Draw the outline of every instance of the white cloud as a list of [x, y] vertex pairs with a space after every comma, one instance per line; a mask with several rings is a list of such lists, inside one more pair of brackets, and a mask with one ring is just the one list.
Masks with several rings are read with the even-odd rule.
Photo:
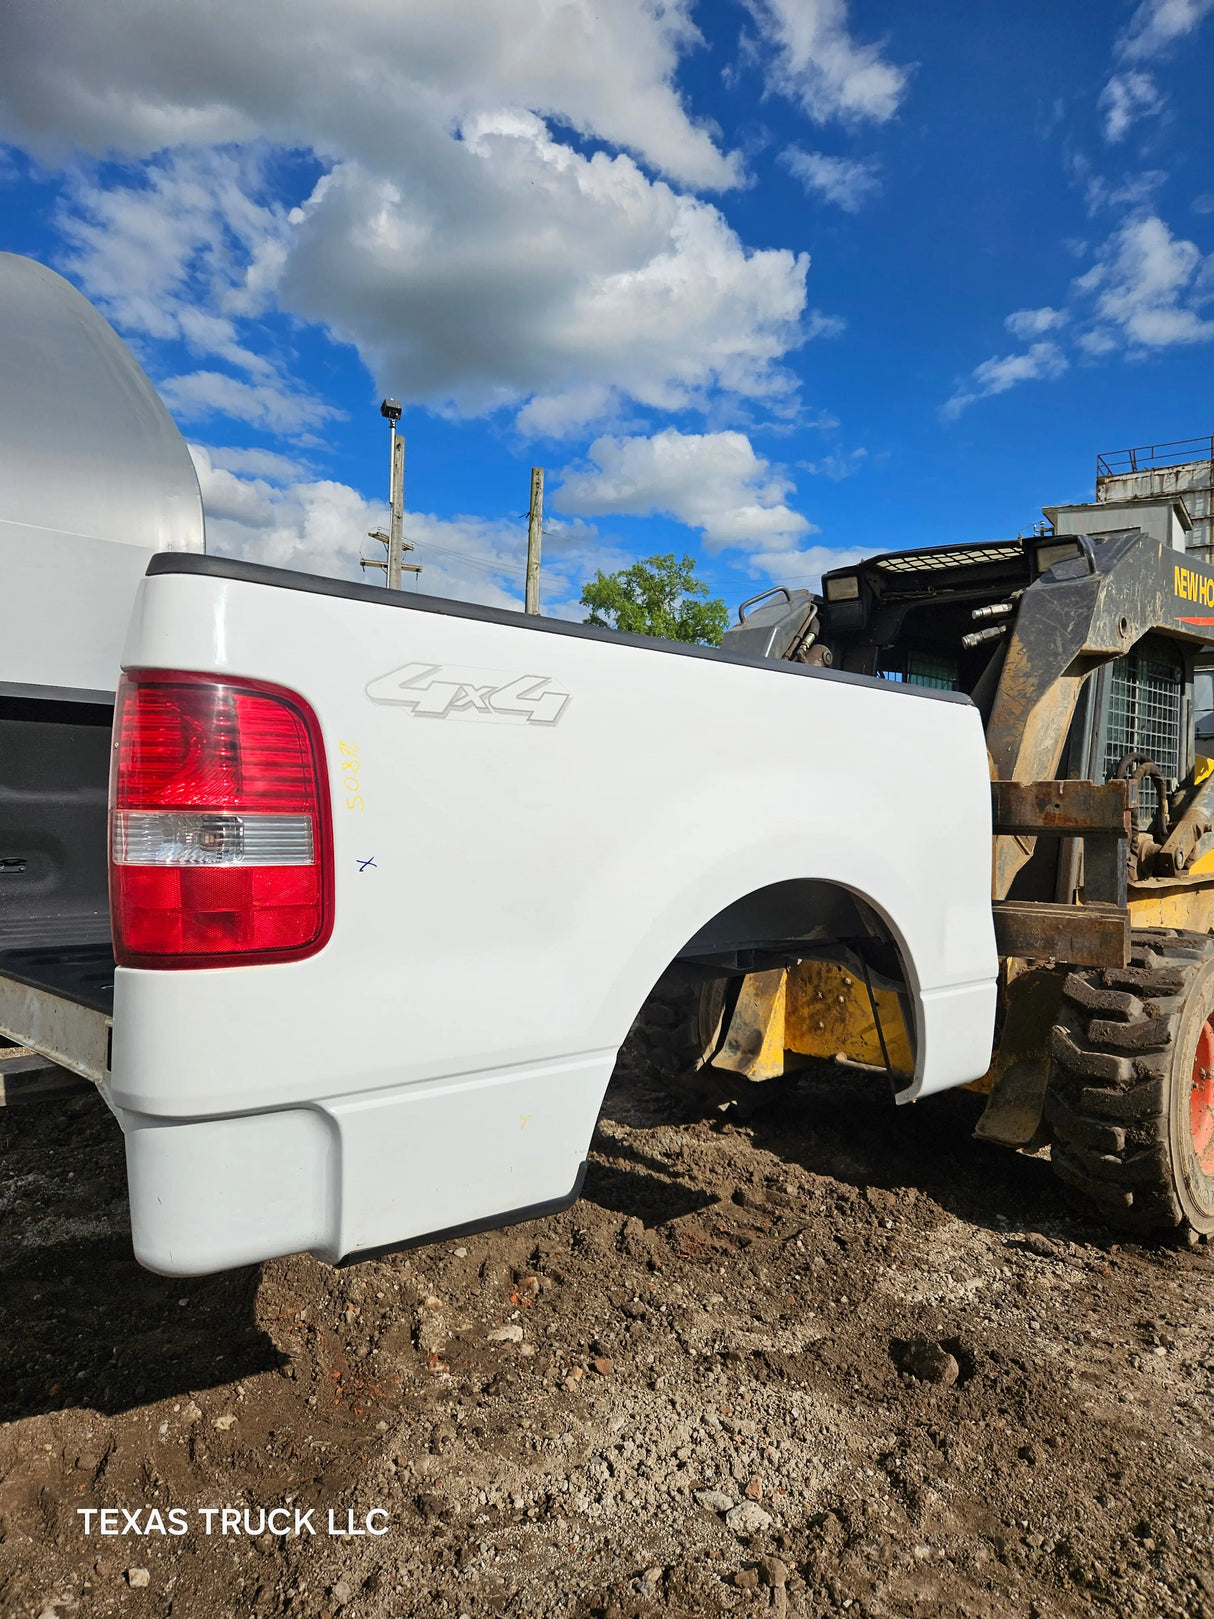
[[1060, 328], [1066, 324], [1069, 318], [1066, 312], [1046, 306], [1035, 309], [1023, 309], [1015, 311], [1004, 320], [1005, 328], [1015, 337], [1026, 340]]
[[[1214, 0], [1142, 0], [1124, 33], [1117, 42], [1116, 55], [1125, 64], [1142, 64], [1168, 54], [1172, 46], [1192, 32], [1214, 8]], [[1121, 140], [1139, 117], [1160, 115], [1166, 109], [1167, 99], [1153, 78], [1139, 67], [1131, 67], [1113, 74], [1103, 90], [1099, 104], [1105, 115], [1105, 136], [1111, 143]]]
[[1157, 116], [1162, 112], [1166, 99], [1151, 75], [1140, 71], [1127, 71], [1114, 74], [1103, 88], [1098, 104], [1105, 114], [1105, 138], [1111, 142], [1118, 142], [1123, 138], [1136, 120], [1144, 116]]
[[879, 46], [858, 44], [849, 32], [847, 0], [745, 0], [765, 41], [776, 49], [769, 76], [772, 88], [799, 102], [809, 116], [820, 123], [832, 118], [885, 122], [894, 115], [905, 91], [908, 71], [885, 60]]
[[159, 383], [159, 391], [171, 410], [187, 421], [196, 421], [219, 415], [244, 422], [266, 431], [290, 435], [302, 433], [344, 414], [311, 395], [274, 382], [247, 383], [221, 372], [205, 370], [166, 378]]
[[967, 407], [978, 399], [1004, 393], [1024, 381], [1057, 378], [1069, 368], [1069, 362], [1057, 344], [1051, 341], [1035, 342], [1025, 353], [990, 358], [977, 366], [965, 386], [958, 389], [942, 408], [941, 414], [948, 420], [956, 419]]
[[261, 449], [207, 446], [205, 452], [212, 467], [239, 474], [249, 474], [275, 484], [304, 481], [309, 469], [301, 462], [281, 454]]
[[881, 189], [874, 162], [847, 159], [816, 152], [810, 152], [794, 146], [781, 154], [782, 160], [809, 193], [815, 193], [849, 212], [856, 212]]
[[[264, 470], [257, 465], [262, 452], [216, 450], [190, 445], [203, 497], [209, 553], [374, 584], [383, 581], [382, 571], [359, 569], [359, 555], [382, 559], [384, 549], [369, 539], [370, 532], [387, 527], [387, 505], [367, 500], [358, 490], [334, 480], [286, 480], [289, 464], [283, 457], [267, 456]], [[405, 560], [422, 562], [423, 571], [416, 584], [422, 593], [506, 607], [522, 607], [526, 549], [526, 522], [468, 517], [440, 518], [432, 514], [408, 511], [404, 535], [415, 547]], [[583, 581], [598, 567], [615, 568], [625, 561], [619, 550], [604, 544], [593, 527], [582, 523], [545, 522], [542, 604], [547, 614], [582, 619], [583, 609], [573, 609]], [[249, 471], [263, 470], [263, 476], [239, 476], [242, 459]]]
[[1194, 242], [1176, 239], [1161, 218], [1151, 215], [1130, 220], [1102, 246], [1095, 266], [1073, 284], [1080, 294], [1092, 296], [1097, 327], [1083, 341], [1088, 352], [1106, 352], [1120, 342], [1147, 349], [1208, 340], [1214, 337], [1214, 321], [1205, 320], [1198, 311], [1208, 295], [1205, 284], [1206, 262]]
[[572, 0], [538, 5], [528, 0], [363, 0], [337, 7], [329, 0], [215, 0], [203, 7], [166, 6], [162, 0], [122, 0], [120, 7], [97, 8], [90, 0], [8, 0], [0, 84], [11, 136], [53, 160], [69, 146], [146, 156], [171, 146], [247, 142], [259, 134], [284, 147], [307, 146], [327, 156], [389, 157], [421, 142], [432, 154], [471, 118], [485, 110], [528, 109], [631, 152], [682, 183], [700, 187], [736, 184], [740, 168], [688, 114], [674, 83], [681, 55], [699, 43], [688, 0]]
[[[681, 56], [698, 43], [688, 0], [446, 0], [368, 0], [340, 9], [323, 0], [218, 0], [202, 10], [123, 0], [121, 28], [83, 0], [12, 0], [0, 63], [0, 130], [52, 160], [70, 145], [146, 160], [137, 178], [81, 180], [60, 222], [72, 245], [71, 269], [125, 330], [178, 342], [282, 393], [289, 357], [268, 360], [251, 349], [240, 322], [276, 307], [321, 325], [356, 348], [386, 390], [460, 415], [519, 408], [524, 430], [562, 433], [636, 405], [661, 410], [698, 406], [714, 390], [777, 404], [795, 387], [780, 360], [814, 328], [802, 328], [808, 257], [781, 250], [748, 252], [716, 207], [653, 176], [642, 164], [689, 187], [727, 187], [742, 178], [741, 164], [688, 116], [674, 82]], [[310, 153], [324, 171], [308, 197], [290, 213], [266, 199], [265, 173], [284, 150]], [[552, 134], [557, 121], [617, 149], [583, 152]], [[234, 391], [231, 402], [262, 408]]]
[[1023, 381], [1056, 378], [1069, 369], [1069, 360], [1058, 344], [1044, 335], [1071, 325], [1075, 348], [1092, 360], [1124, 352], [1134, 359], [1151, 350], [1214, 340], [1214, 322], [1202, 313], [1214, 296], [1214, 255], [1205, 258], [1194, 242], [1175, 238], [1166, 223], [1154, 213], [1132, 216], [1099, 247], [1092, 267], [1072, 283], [1071, 308], [1062, 310], [1047, 307], [1014, 311], [1004, 322], [1008, 330], [1026, 342], [1037, 337], [1025, 353], [985, 360], [943, 406], [942, 416], [953, 420], [979, 398], [1001, 393]]
[[270, 380], [278, 375], [277, 367], [240, 340], [238, 318], [263, 312], [267, 278], [282, 255], [288, 226], [282, 208], [256, 200], [261, 188], [262, 153], [231, 151], [178, 152], [145, 167], [137, 177], [105, 187], [76, 173], [55, 217], [68, 246], [60, 265], [83, 284], [93, 301], [127, 333], [183, 343], [195, 356], [213, 356], [257, 379]]
[[1155, 194], [1170, 178], [1165, 170], [1152, 169], [1124, 175], [1119, 184], [1112, 184], [1099, 175], [1090, 175], [1085, 184], [1085, 199], [1089, 214], [1093, 216], [1107, 209], [1119, 208], [1138, 212], [1149, 206]]
[[346, 163], [327, 175], [303, 210], [281, 288], [287, 305], [354, 343], [381, 382], [401, 395], [469, 415], [530, 400], [518, 423], [525, 430], [559, 434], [611, 415], [626, 400], [660, 411], [698, 405], [714, 387], [748, 398], [779, 399], [793, 388], [778, 361], [800, 339], [808, 259], [781, 249], [748, 253], [715, 207], [647, 178], [628, 155], [586, 157], [555, 141], [537, 117], [515, 114], [477, 119], [435, 166], [418, 165], [407, 186]]
[[387, 514], [384, 505], [367, 502], [356, 490], [332, 480], [300, 481], [282, 485], [262, 477], [243, 477], [221, 465], [204, 446], [190, 445], [202, 495], [209, 552], [261, 563], [350, 578], [359, 578], [358, 559], [365, 532], [382, 524]]
[[264, 152], [247, 151], [174, 152], [146, 166], [138, 176], [105, 188], [77, 173], [56, 217], [68, 247], [60, 265], [80, 281], [91, 298], [128, 336], [182, 344], [192, 355], [224, 362], [250, 380], [209, 369], [163, 379], [160, 391], [186, 421], [218, 413], [272, 431], [299, 433], [339, 414], [292, 382], [282, 362], [254, 351], [242, 336], [242, 324], [263, 312], [286, 251], [290, 226], [282, 207], [261, 201]]
[[[781, 583], [793, 588], [807, 588], [813, 591], [820, 591], [821, 578], [824, 573], [858, 562], [873, 555], [873, 548], [833, 548], [821, 545], [811, 545], [788, 557], [773, 556], [766, 571]], [[778, 565], [783, 562], [788, 563], [786, 571]]]
[[797, 563], [800, 540], [817, 528], [784, 502], [794, 486], [755, 452], [747, 436], [737, 431], [686, 435], [670, 427], [652, 436], [600, 437], [589, 446], [587, 465], [565, 468], [552, 503], [563, 512], [590, 515], [666, 515], [700, 530], [710, 552], [729, 548], [746, 550], [751, 567], [777, 573]]
[[804, 470], [815, 476], [823, 476], [832, 481], [841, 481], [858, 473], [862, 468], [868, 456], [868, 452], [863, 446], [846, 453], [831, 453], [814, 461], [800, 463]]
[[1118, 51], [1125, 60], [1142, 61], [1157, 56], [1177, 41], [1195, 29], [1214, 7], [1214, 0], [1144, 0], [1135, 13], [1125, 34], [1119, 42]]
[[840, 336], [846, 330], [847, 322], [844, 317], [829, 314], [815, 308], [810, 310], [804, 322], [803, 331], [807, 341], [817, 338], [834, 338]]

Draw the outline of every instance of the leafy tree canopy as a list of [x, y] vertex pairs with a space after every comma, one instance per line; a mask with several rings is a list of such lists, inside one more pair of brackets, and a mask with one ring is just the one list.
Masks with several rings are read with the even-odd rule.
[[677, 563], [673, 553], [651, 556], [612, 574], [600, 572], [582, 588], [581, 604], [591, 609], [584, 622], [592, 625], [684, 642], [719, 645], [730, 620], [724, 599], [694, 600], [708, 595], [708, 586], [695, 577], [696, 560], [686, 555]]

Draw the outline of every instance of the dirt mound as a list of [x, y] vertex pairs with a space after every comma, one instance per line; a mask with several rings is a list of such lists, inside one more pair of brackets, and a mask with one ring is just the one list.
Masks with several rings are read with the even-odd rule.
[[96, 1099], [0, 1114], [5, 1249], [0, 1267], [0, 1613], [17, 1619], [116, 1614], [378, 1616], [785, 1614], [1048, 1619], [1097, 1613], [1214, 1616], [1214, 1318], [1209, 1251], [1124, 1245], [1065, 1208], [1047, 1163], [972, 1142], [976, 1098], [956, 1094], [897, 1111], [871, 1076], [828, 1066], [798, 1079], [732, 1091], [722, 1079], [692, 1094], [669, 1092], [638, 1068], [616, 1073], [581, 1201], [563, 1216], [340, 1270], [300, 1257], [200, 1282], [162, 1281], [130, 1261], [118, 1131]]

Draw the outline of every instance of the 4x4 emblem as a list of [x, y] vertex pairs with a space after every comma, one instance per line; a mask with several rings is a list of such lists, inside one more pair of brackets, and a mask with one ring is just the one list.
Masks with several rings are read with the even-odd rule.
[[366, 693], [374, 702], [405, 707], [416, 717], [522, 724], [554, 725], [561, 717], [570, 699], [569, 692], [544, 675], [512, 675], [505, 671], [414, 662], [367, 683]]

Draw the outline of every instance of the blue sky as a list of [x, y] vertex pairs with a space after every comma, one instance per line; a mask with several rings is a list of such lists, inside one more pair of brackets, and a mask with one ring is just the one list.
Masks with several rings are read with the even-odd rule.
[[214, 0], [205, 8], [163, 0], [10, 0], [0, 27], [0, 246], [52, 263], [96, 301], [139, 354], [195, 449], [213, 550], [355, 577], [360, 539], [384, 517], [388, 445], [376, 406], [387, 391], [406, 401], [408, 522], [425, 591], [503, 604], [521, 599], [529, 467], [547, 468], [544, 609], [575, 617], [582, 580], [654, 551], [690, 552], [729, 606], [775, 582], [801, 584], [858, 553], [1027, 531], [1045, 504], [1091, 498], [1096, 452], [1210, 433], [1213, 420], [1214, 206], [1211, 0], [1092, 5], [1076, 0], [938, 0], [928, 8], [868, 0], [486, 0]]

